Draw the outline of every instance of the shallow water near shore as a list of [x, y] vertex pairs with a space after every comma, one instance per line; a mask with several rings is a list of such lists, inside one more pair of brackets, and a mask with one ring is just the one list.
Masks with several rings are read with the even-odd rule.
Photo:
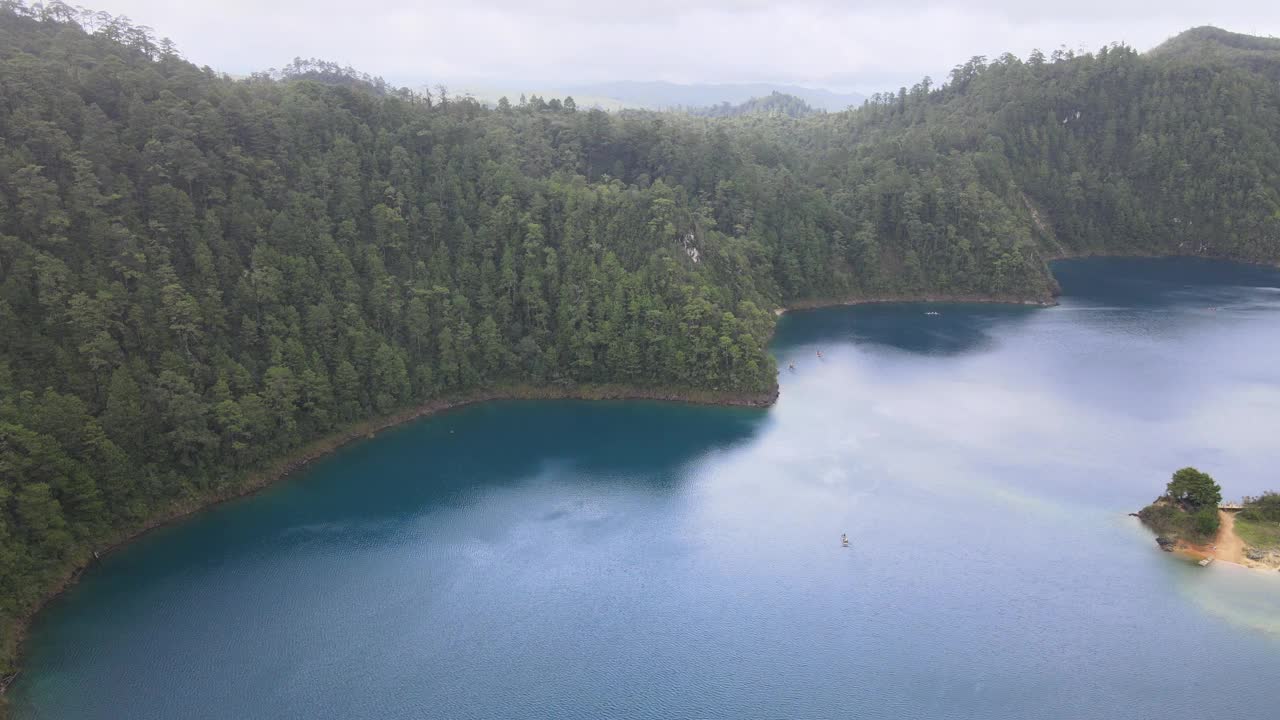
[[1104, 259], [1055, 263], [1065, 295], [1054, 308], [958, 304], [871, 305], [792, 313], [782, 317], [773, 347], [782, 369], [780, 401], [768, 411], [639, 402], [494, 402], [414, 422], [339, 451], [285, 482], [148, 535], [102, 562], [40, 616], [29, 637], [24, 673], [10, 692], [16, 718], [827, 718], [1154, 718], [1214, 714], [1270, 720], [1280, 700], [1280, 576], [1217, 563], [1205, 569], [1160, 552], [1148, 532], [1127, 515], [1159, 493], [1172, 470], [1191, 463], [1215, 475], [1230, 498], [1276, 488], [1280, 456], [1280, 271], [1208, 261]]

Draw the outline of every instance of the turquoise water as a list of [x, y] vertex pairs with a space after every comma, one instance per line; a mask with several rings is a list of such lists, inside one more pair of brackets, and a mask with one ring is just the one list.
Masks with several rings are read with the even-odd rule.
[[1280, 577], [1220, 564], [1203, 569], [1159, 552], [1150, 535], [1126, 515], [1156, 496], [1172, 470], [1191, 463], [1216, 475], [1231, 498], [1279, 486], [1280, 456], [1280, 272], [1198, 261], [1088, 260], [1055, 265], [1066, 294], [1055, 309], [946, 304], [863, 306], [785, 315], [774, 345], [783, 370], [780, 402], [767, 412], [640, 403], [493, 403], [421, 421], [347, 448], [286, 482], [150, 535], [104, 561], [42, 615], [31, 635], [25, 673], [11, 693], [17, 718], [1011, 718], [1276, 718], [1280, 691]]

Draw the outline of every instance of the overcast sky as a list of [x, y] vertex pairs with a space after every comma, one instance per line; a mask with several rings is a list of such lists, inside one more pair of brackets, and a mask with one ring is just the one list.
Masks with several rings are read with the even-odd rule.
[[665, 80], [677, 82], [777, 82], [867, 92], [913, 83], [925, 74], [942, 79], [951, 67], [975, 55], [996, 56], [1008, 50], [1024, 57], [1033, 48], [1090, 48], [1121, 40], [1144, 51], [1185, 28], [1208, 24], [1251, 34], [1280, 36], [1280, 0], [786, 0], [660, 0], [624, 2], [601, 0], [387, 0], [356, 2], [349, 0], [84, 0], [84, 4], [132, 19], [174, 40], [190, 61], [236, 75], [283, 65], [296, 56], [333, 60], [404, 85], [485, 83], [499, 86], [540, 88], [609, 80]]

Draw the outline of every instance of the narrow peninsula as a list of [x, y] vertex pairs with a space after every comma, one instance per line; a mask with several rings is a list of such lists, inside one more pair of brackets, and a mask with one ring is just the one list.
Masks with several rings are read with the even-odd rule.
[[1205, 565], [1217, 560], [1260, 569], [1280, 570], [1280, 494], [1268, 492], [1260, 496], [1246, 498], [1239, 504], [1222, 503], [1221, 488], [1211, 476], [1192, 467], [1185, 467], [1175, 472], [1166, 487], [1166, 492], [1136, 514], [1141, 521], [1156, 533], [1156, 542], [1163, 550], [1188, 556]]

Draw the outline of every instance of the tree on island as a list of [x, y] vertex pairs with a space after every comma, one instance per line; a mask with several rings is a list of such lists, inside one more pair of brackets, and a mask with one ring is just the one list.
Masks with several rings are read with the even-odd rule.
[[1141, 520], [1155, 530], [1164, 538], [1176, 539], [1181, 537], [1197, 541], [1208, 541], [1217, 534], [1220, 524], [1218, 506], [1221, 501], [1221, 489], [1211, 476], [1192, 467], [1186, 467], [1174, 472], [1166, 487], [1166, 493], [1138, 514]]
[[1174, 473], [1166, 489], [1166, 496], [1189, 511], [1198, 511], [1209, 508], [1216, 510], [1222, 499], [1221, 489], [1211, 476], [1192, 467], [1184, 467]]

